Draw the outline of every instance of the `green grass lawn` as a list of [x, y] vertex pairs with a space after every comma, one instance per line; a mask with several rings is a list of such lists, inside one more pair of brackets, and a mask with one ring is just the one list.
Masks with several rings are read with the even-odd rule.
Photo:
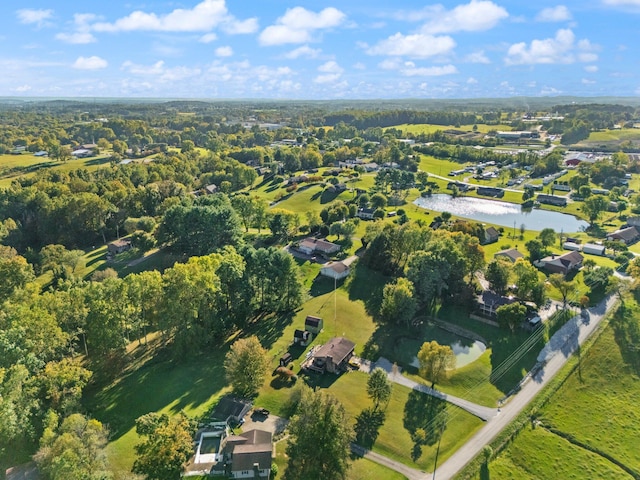
[[[468, 132], [472, 132], [473, 125], [462, 125], [457, 127], [453, 125], [448, 126], [429, 124], [400, 124], [389, 128], [394, 128], [402, 131], [406, 133], [418, 134], [423, 133], [433, 133], [440, 130], [441, 131], [453, 129], [454, 130], [459, 130]], [[482, 133], [486, 133], [492, 130], [504, 130], [509, 131], [513, 128], [508, 125], [488, 125], [477, 123], [477, 132]]]
[[[627, 307], [624, 312], [618, 311], [597, 340], [581, 358], [581, 368], [575, 370], [537, 414], [541, 423], [575, 439], [597, 451], [605, 453], [636, 472], [640, 472], [640, 412], [637, 407], [640, 402], [640, 361], [636, 341], [622, 333], [624, 325], [637, 324], [640, 317], [640, 307], [630, 295], [625, 301]], [[633, 478], [629, 474], [607, 459], [539, 426], [533, 430], [529, 427], [519, 434], [506, 450], [500, 454], [478, 478], [550, 479], [563, 478]]]
[[590, 478], [607, 479], [629, 479], [633, 478], [621, 469], [596, 454], [576, 447], [566, 440], [543, 429], [526, 427], [524, 431], [520, 433], [512, 445], [475, 478], [482, 480], [492, 478], [503, 480], [523, 480], [582, 479]]
[[[365, 458], [354, 457], [352, 460], [347, 476], [347, 480], [369, 480], [373, 479], [388, 480], [406, 480], [406, 477], [392, 470], [378, 464]], [[277, 478], [282, 478], [287, 464], [287, 457], [285, 452], [286, 448], [286, 439], [276, 444], [276, 454], [274, 461], [278, 466], [279, 470]]]
[[56, 161], [46, 157], [36, 157], [31, 154], [26, 153], [19, 155], [0, 155], [0, 187], [8, 187], [15, 178], [22, 177], [32, 177], [37, 171], [45, 169], [53, 169], [66, 172], [80, 168], [85, 168], [89, 170], [96, 170], [100, 168], [108, 168], [110, 155], [106, 154], [102, 154], [95, 157], [74, 159], [63, 162]]

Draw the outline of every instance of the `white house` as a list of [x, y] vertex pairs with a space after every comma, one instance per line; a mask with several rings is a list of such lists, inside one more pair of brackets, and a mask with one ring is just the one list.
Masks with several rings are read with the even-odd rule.
[[352, 256], [342, 261], [332, 262], [325, 263], [322, 267], [320, 273], [321, 275], [338, 280], [347, 277], [350, 273], [350, 265], [359, 257], [355, 256]]

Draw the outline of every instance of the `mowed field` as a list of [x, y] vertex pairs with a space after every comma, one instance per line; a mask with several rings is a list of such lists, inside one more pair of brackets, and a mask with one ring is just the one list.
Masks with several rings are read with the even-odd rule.
[[[463, 131], [473, 132], [473, 124], [456, 126], [452, 125], [447, 126], [431, 124], [401, 124], [387, 128], [394, 128], [402, 131], [406, 133], [417, 134], [425, 133], [429, 134], [437, 131], [452, 130], [450, 129]], [[510, 131], [512, 127], [508, 125], [496, 125], [476, 124], [477, 129], [476, 131], [480, 133], [486, 133], [492, 130]]]
[[[477, 478], [521, 479], [574, 479], [593, 478], [612, 479], [637, 478], [640, 474], [640, 386], [639, 353], [633, 335], [629, 336], [627, 331], [637, 332], [640, 310], [634, 299], [627, 299], [625, 313], [617, 313], [595, 343], [581, 359], [581, 368], [576, 369], [538, 414], [539, 423], [536, 427], [529, 426], [515, 438], [512, 444], [484, 469]], [[635, 323], [635, 327], [627, 328]]]
[[22, 177], [29, 177], [35, 175], [36, 171], [51, 169], [67, 172], [79, 168], [84, 168], [91, 170], [108, 167], [110, 154], [103, 154], [88, 158], [72, 159], [65, 162], [61, 162], [45, 157], [36, 157], [32, 154], [25, 153], [18, 155], [14, 155], [8, 154], [0, 155], [0, 187], [8, 187], [15, 178]]

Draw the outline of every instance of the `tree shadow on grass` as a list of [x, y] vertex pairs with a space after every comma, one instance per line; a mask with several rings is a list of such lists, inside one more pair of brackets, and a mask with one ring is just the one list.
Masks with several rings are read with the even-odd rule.
[[344, 284], [344, 279], [335, 282], [327, 277], [321, 276], [317, 276], [314, 280], [309, 292], [311, 296], [316, 297], [332, 292], [335, 288], [339, 288]]
[[324, 190], [323, 190], [320, 196], [320, 203], [323, 204], [329, 203], [336, 199], [336, 198], [339, 194], [339, 192], [330, 192], [326, 189]]
[[385, 412], [382, 410], [377, 410], [372, 407], [363, 410], [356, 418], [356, 423], [355, 427], [356, 439], [357, 444], [368, 449], [372, 448], [379, 434], [379, 430], [384, 423], [385, 419]]
[[614, 332], [614, 338], [620, 350], [621, 355], [624, 361], [632, 368], [636, 375], [640, 374], [640, 322], [638, 319], [638, 310], [626, 306], [620, 305], [613, 317], [611, 324]]
[[245, 328], [246, 334], [245, 336], [256, 335], [265, 349], [269, 350], [273, 345], [282, 335], [283, 330], [292, 323], [295, 313], [296, 312], [284, 312], [284, 313], [261, 316], [246, 329]]
[[221, 392], [227, 384], [221, 368], [228, 346], [221, 345], [200, 354], [195, 354], [178, 363], [162, 356], [154, 358], [139, 368], [119, 378], [109, 385], [92, 394], [90, 387], [85, 394], [86, 398], [90, 398], [86, 405], [89, 414], [108, 425], [113, 439], [119, 438], [135, 426], [135, 420], [143, 414], [168, 408], [173, 414], [183, 410], [193, 410], [208, 402], [215, 395]]
[[425, 394], [414, 389], [409, 395], [405, 405], [403, 421], [404, 428], [410, 433], [414, 444], [411, 454], [413, 460], [416, 461], [422, 454], [422, 446], [427, 445], [431, 446], [438, 442], [445, 429], [448, 418], [447, 407], [447, 402], [440, 398]]
[[522, 344], [525, 339], [522, 334], [512, 334], [505, 330], [503, 335], [499, 338], [493, 339], [491, 346], [492, 349], [490, 358], [492, 370], [490, 377], [490, 382], [494, 385], [502, 392], [506, 394], [512, 390], [524, 376], [536, 364], [538, 355], [545, 343], [544, 336], [540, 336], [537, 342], [525, 354], [514, 359], [510, 357]]
[[352, 271], [348, 286], [350, 300], [359, 300], [363, 301], [367, 313], [374, 318], [378, 318], [382, 299], [382, 293], [385, 285], [392, 279], [359, 263], [358, 262]]

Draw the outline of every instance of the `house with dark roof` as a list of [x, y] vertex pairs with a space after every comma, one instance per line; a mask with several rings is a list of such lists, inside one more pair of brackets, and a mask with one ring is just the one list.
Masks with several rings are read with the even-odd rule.
[[223, 451], [230, 460], [230, 469], [229, 474], [231, 478], [252, 478], [268, 480], [270, 476], [273, 453], [272, 436], [271, 432], [253, 429], [238, 435], [229, 436]]
[[494, 187], [489, 187], [481, 186], [476, 188], [478, 189], [476, 190], [478, 194], [479, 195], [496, 197], [500, 198], [504, 196], [504, 190], [500, 188]]
[[251, 478], [269, 480], [273, 455], [272, 433], [265, 431], [253, 429], [238, 435], [233, 435], [224, 423], [210, 423], [196, 433], [195, 452], [182, 473], [182, 477], [199, 476], [223, 476], [229, 478]]
[[239, 423], [252, 408], [252, 403], [248, 400], [238, 398], [228, 395], [226, 395], [220, 399], [212, 414], [212, 418], [213, 418], [222, 422], [231, 423]]
[[484, 231], [484, 239], [483, 244], [488, 244], [497, 242], [499, 240], [500, 232], [493, 227], [491, 226], [487, 227]]
[[508, 249], [502, 250], [494, 254], [494, 258], [505, 258], [509, 260], [514, 263], [520, 258], [524, 258], [524, 255], [515, 248]]
[[477, 300], [479, 309], [481, 314], [492, 319], [496, 317], [496, 310], [501, 306], [510, 304], [516, 301], [516, 298], [512, 296], [503, 296], [488, 290], [482, 292], [482, 294], [478, 296]]
[[323, 327], [323, 319], [319, 317], [308, 315], [305, 320], [305, 330], [313, 334], [317, 335], [322, 331]]
[[563, 207], [567, 206], [567, 198], [562, 196], [551, 195], [545, 194], [539, 194], [535, 197], [537, 201], [542, 204], [546, 204]]
[[355, 347], [355, 343], [343, 337], [334, 337], [328, 342], [313, 352], [308, 361], [304, 365], [309, 369], [321, 373], [329, 372], [330, 373], [338, 373], [347, 368], [348, 362], [353, 355]]
[[611, 233], [607, 235], [606, 239], [612, 241], [619, 241], [623, 242], [627, 245], [634, 243], [640, 238], [640, 234], [635, 226], [629, 226], [631, 227], [624, 228]]
[[582, 254], [576, 251], [571, 251], [561, 255], [552, 255], [544, 258], [533, 264], [544, 269], [550, 273], [559, 273], [565, 275], [582, 267], [583, 260], [584, 258]]
[[371, 220], [375, 218], [374, 217], [375, 209], [371, 208], [359, 208], [356, 214], [357, 217], [361, 219]]

